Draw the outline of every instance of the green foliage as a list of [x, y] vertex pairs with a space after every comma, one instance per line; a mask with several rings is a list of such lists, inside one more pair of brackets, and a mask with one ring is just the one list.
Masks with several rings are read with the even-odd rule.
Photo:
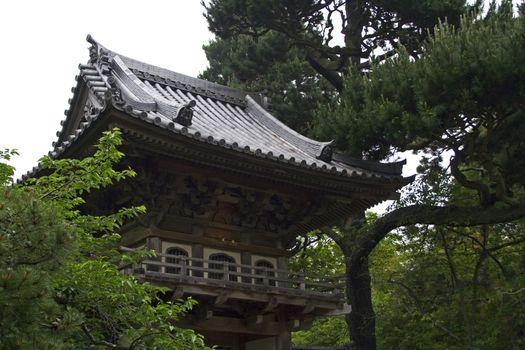
[[374, 278], [375, 292], [389, 296], [375, 306], [377, 313], [378, 348], [415, 349], [522, 349], [525, 342], [524, 325], [524, 277], [523, 253], [525, 232], [522, 224], [516, 225], [507, 224], [486, 228], [455, 229], [439, 227], [412, 227], [406, 229], [392, 241], [402, 263], [380, 278]]
[[55, 342], [52, 327], [42, 326], [42, 324], [51, 324], [62, 312], [53, 297], [53, 276], [61, 272], [63, 262], [75, 247], [75, 233], [73, 227], [64, 220], [60, 209], [53, 204], [45, 205], [30, 191], [22, 191], [10, 188], [0, 188], [0, 311], [0, 349], [47, 349], [60, 349], [63, 342]]
[[[333, 64], [332, 70], [344, 71], [349, 56], [366, 59], [374, 55], [374, 49], [379, 48], [389, 50], [400, 43], [417, 51], [420, 42], [440, 19], [446, 18], [452, 23], [457, 23], [461, 14], [467, 9], [466, 2], [462, 0], [398, 0], [336, 1], [332, 0], [321, 2], [312, 0], [306, 1], [271, 1], [262, 2], [254, 0], [212, 0], [205, 4], [207, 18], [210, 30], [222, 39], [230, 38], [240, 34], [246, 34], [257, 38], [272, 30], [287, 36], [294, 45], [307, 52], [311, 50], [319, 51], [317, 56], [326, 56]], [[336, 40], [339, 33], [344, 37], [344, 44]], [[335, 57], [340, 58], [338, 63]]]
[[347, 84], [353, 87], [341, 93], [341, 103], [330, 109], [318, 111], [316, 132], [319, 137], [335, 137], [338, 147], [356, 155], [364, 155], [369, 158], [382, 159], [398, 151], [422, 151], [437, 158], [447, 150], [454, 153], [451, 165], [452, 174], [463, 186], [479, 191], [484, 203], [488, 205], [497, 201], [511, 202], [513, 186], [524, 183], [525, 165], [522, 155], [525, 149], [522, 135], [525, 129], [523, 103], [525, 96], [525, 69], [521, 63], [525, 58], [525, 50], [522, 44], [525, 27], [523, 16], [513, 17], [511, 1], [504, 1], [499, 8], [494, 8], [483, 18], [479, 15], [464, 16], [459, 29], [448, 24], [440, 24], [423, 47], [421, 56], [415, 62], [405, 48], [401, 48], [394, 59], [373, 67], [369, 75], [363, 76], [354, 68], [346, 77]]
[[339, 276], [344, 274], [345, 266], [342, 252], [336, 243], [325, 235], [319, 232], [311, 232], [306, 237], [302, 238], [300, 243], [301, 248], [293, 257], [288, 260], [289, 271], [300, 273], [306, 271], [310, 274], [322, 276]]
[[305, 331], [300, 331], [292, 333], [292, 340], [293, 344], [298, 345], [334, 346], [341, 345], [345, 345], [349, 343], [348, 328], [344, 316], [332, 316], [328, 317], [321, 317], [314, 320], [311, 328]]
[[[217, 0], [209, 2], [207, 16], [211, 29], [223, 40], [230, 40], [241, 33], [257, 40], [273, 32], [281, 33], [311, 65], [314, 70], [341, 92], [330, 108], [322, 106], [316, 111], [313, 134], [320, 139], [335, 139], [338, 148], [346, 152], [371, 159], [384, 159], [399, 151], [410, 150], [426, 154], [420, 169], [424, 176], [414, 186], [400, 206], [415, 208], [427, 206], [478, 206], [484, 209], [506, 206], [513, 209], [523, 198], [525, 144], [522, 136], [524, 129], [524, 19], [522, 13], [513, 14], [511, 1], [502, 1], [500, 6], [493, 5], [486, 15], [475, 13], [458, 19], [466, 7], [463, 1], [393, 1], [299, 2], [287, 1], [264, 3], [252, 1]], [[444, 226], [411, 226], [376, 244], [387, 232], [371, 230], [372, 225], [364, 224], [360, 227], [334, 233], [346, 254], [347, 272], [352, 269], [364, 277], [352, 275], [353, 281], [361, 281], [362, 295], [349, 293], [366, 319], [353, 318], [359, 324], [349, 325], [354, 335], [363, 331], [364, 344], [375, 344], [372, 323], [374, 316], [366, 294], [366, 269], [359, 269], [368, 258], [374, 290], [373, 300], [377, 315], [379, 345], [383, 348], [408, 349], [523, 348], [523, 275], [523, 223], [503, 223], [498, 225], [457, 229]], [[328, 42], [334, 26], [326, 17], [338, 13], [335, 7], [346, 5], [343, 15], [349, 14], [347, 6], [356, 4], [344, 32], [345, 44], [338, 47]], [[315, 331], [321, 329], [335, 339], [339, 335], [337, 327], [324, 320], [313, 331], [295, 334], [294, 341], [313, 343]], [[320, 267], [322, 271], [332, 271], [334, 265], [318, 263], [314, 257], [305, 255], [305, 259], [291, 263], [294, 268]], [[395, 217], [395, 209], [383, 221], [399, 227], [405, 218]], [[376, 48], [386, 48], [386, 56], [373, 58]], [[451, 14], [448, 23], [438, 23], [445, 13]], [[244, 48], [239, 48], [235, 54], [241, 62]], [[324, 259], [330, 255], [313, 245]], [[451, 162], [442, 162], [444, 155], [451, 155]], [[377, 34], [366, 39], [371, 27]], [[343, 73], [345, 84], [336, 84]], [[420, 40], [430, 34], [422, 47]]]
[[[488, 226], [462, 228], [422, 225], [406, 227], [387, 237], [376, 249], [370, 257], [374, 291], [374, 307], [377, 313], [378, 348], [415, 349], [521, 349], [525, 341], [523, 312], [525, 307], [523, 296], [525, 283], [525, 254], [525, 227], [522, 221]], [[472, 191], [468, 191], [451, 180], [446, 171], [438, 167], [430, 167], [433, 171], [427, 171], [406, 190], [397, 206], [402, 207], [415, 204], [465, 205], [479, 200]], [[424, 164], [424, 168], [428, 170], [429, 164]]]
[[[120, 131], [115, 130], [104, 133], [93, 155], [80, 160], [43, 158], [41, 162], [44, 175], [19, 186], [3, 186], [0, 191], [0, 305], [2, 309], [0, 316], [0, 349], [66, 349], [91, 348], [160, 349], [205, 349], [203, 338], [192, 331], [178, 328], [172, 323], [195, 303], [192, 299], [175, 303], [162, 300], [164, 289], [140, 283], [134, 277], [121, 273], [120, 266], [152, 254], [148, 252], [122, 253], [117, 249], [120, 237], [115, 231], [126, 220], [144, 212], [144, 207], [124, 208], [109, 216], [92, 216], [83, 214], [76, 208], [85, 201], [82, 196], [91, 190], [103, 188], [135, 174], [131, 169], [115, 170], [114, 166], [124, 155], [116, 149], [121, 142]], [[2, 173], [10, 176], [12, 169], [5, 167]]]
[[[206, 2], [206, 16], [211, 31], [218, 37], [204, 47], [210, 67], [202, 74], [202, 78], [248, 91], [261, 92], [270, 97], [272, 102], [272, 112], [282, 121], [295, 130], [305, 134], [311, 134], [315, 110], [337, 102], [338, 90], [342, 89], [342, 74], [347, 72], [352, 61], [360, 65], [361, 69], [368, 70], [371, 60], [382, 60], [385, 55], [377, 55], [377, 48], [387, 53], [402, 43], [414, 54], [419, 51], [419, 45], [441, 18], [457, 24], [461, 13], [467, 10], [464, 0], [443, 0], [357, 1], [274, 1], [270, 2], [230, 0], [216, 0]], [[332, 141], [333, 135], [321, 134], [323, 139]]]
[[0, 186], [6, 185], [12, 182], [12, 177], [14, 174], [14, 167], [5, 162], [10, 160], [12, 156], [18, 155], [16, 150], [5, 149], [0, 151], [0, 165]]
[[[289, 259], [289, 271], [301, 273], [306, 271], [310, 274], [329, 277], [343, 276], [345, 270], [344, 259], [341, 251], [335, 242], [323, 234], [316, 232], [312, 232], [305, 237], [301, 243], [302, 247], [301, 250]], [[292, 342], [297, 345], [344, 345], [349, 343], [347, 324], [343, 316], [335, 317], [322, 317], [314, 320], [311, 328], [307, 330], [292, 333]]]

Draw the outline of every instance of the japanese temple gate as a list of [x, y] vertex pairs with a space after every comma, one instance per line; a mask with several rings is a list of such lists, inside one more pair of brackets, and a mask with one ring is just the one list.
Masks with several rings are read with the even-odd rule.
[[202, 333], [209, 343], [233, 350], [289, 350], [291, 331], [308, 328], [315, 317], [350, 312], [344, 301], [341, 281], [320, 276], [290, 273], [287, 268], [289, 251], [297, 236], [362, 211], [393, 196], [407, 181], [401, 175], [402, 163], [379, 163], [352, 158], [335, 152], [332, 143], [315, 141], [293, 131], [271, 115], [269, 100], [261, 94], [246, 92], [180, 74], [126, 57], [109, 50], [88, 36], [91, 45], [89, 63], [80, 66], [76, 86], [51, 157], [79, 157], [88, 155], [103, 131], [118, 127], [123, 135], [124, 166], [131, 166], [139, 174], [135, 178], [89, 197], [87, 211], [105, 213], [126, 206], [146, 204], [147, 214], [122, 228], [122, 245], [129, 249], [147, 248], [156, 250], [157, 256], [127, 270], [143, 280], [170, 288], [170, 298], [192, 297], [200, 303], [180, 324]]

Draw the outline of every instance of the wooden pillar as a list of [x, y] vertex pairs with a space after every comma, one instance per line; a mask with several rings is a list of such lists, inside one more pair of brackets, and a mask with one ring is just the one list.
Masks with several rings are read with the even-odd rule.
[[[240, 254], [241, 258], [241, 262], [240, 263], [244, 265], [252, 265], [252, 259], [251, 255], [253, 255], [249, 252], [243, 251]], [[244, 231], [241, 234], [241, 243], [245, 244], [246, 245], [250, 245], [251, 243], [251, 236], [248, 232]], [[252, 278], [248, 277], [242, 277], [241, 280], [244, 283], [252, 284], [254, 282]], [[241, 272], [244, 273], [249, 274], [253, 274], [253, 272], [251, 268], [241, 268]]]
[[286, 313], [285, 307], [281, 305], [279, 308], [277, 315], [279, 324], [279, 332], [276, 337], [276, 350], [291, 350], [291, 333], [288, 328]]
[[[192, 244], [192, 253], [191, 253], [193, 258], [202, 259], [204, 258], [204, 253], [203, 246], [204, 245], [196, 243]], [[193, 225], [192, 228], [192, 235], [197, 236], [195, 237], [200, 237], [204, 236], [204, 230], [202, 226], [198, 225]], [[193, 271], [192, 275], [196, 277], [203, 277], [204, 275], [202, 271]], [[198, 261], [193, 261], [192, 264], [196, 267], [203, 267], [203, 263]]]
[[[288, 272], [287, 274], [288, 268], [288, 261], [286, 257], [278, 257], [277, 260], [277, 269], [279, 270], [278, 275], [277, 277], [281, 280], [282, 279], [287, 279], [288, 277]], [[282, 285], [286, 282], [278, 281], [276, 285], [282, 287], [289, 287], [286, 285]]]
[[[241, 264], [246, 265], [252, 265], [251, 258], [251, 254], [250, 252], [242, 251], [240, 254], [241, 260]], [[242, 282], [245, 283], [252, 284], [253, 282], [252, 278], [250, 277], [242, 277]], [[249, 274], [253, 274], [252, 272], [252, 268], [241, 268], [241, 272], [244, 273]]]
[[[192, 257], [195, 258], [202, 259], [203, 257], [203, 245], [201, 244], [193, 244], [192, 247]], [[203, 272], [201, 271], [193, 271], [191, 276], [199, 277], [203, 277]], [[203, 267], [203, 263], [199, 261], [192, 261], [193, 266], [198, 267]]]
[[287, 331], [283, 331], [276, 336], [276, 350], [291, 350], [291, 332]]

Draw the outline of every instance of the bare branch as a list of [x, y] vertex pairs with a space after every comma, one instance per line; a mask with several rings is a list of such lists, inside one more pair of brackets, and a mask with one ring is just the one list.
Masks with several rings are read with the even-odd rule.
[[82, 324], [81, 327], [82, 330], [88, 337], [93, 344], [94, 345], [100, 345], [112, 348], [116, 348], [118, 346], [115, 344], [111, 343], [104, 340], [96, 340], [88, 328], [85, 324]]

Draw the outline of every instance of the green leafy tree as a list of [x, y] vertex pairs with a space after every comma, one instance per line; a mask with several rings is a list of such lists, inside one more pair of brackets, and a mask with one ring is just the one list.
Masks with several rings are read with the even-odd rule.
[[[0, 168], [0, 176], [4, 184], [0, 190], [0, 303], [2, 310], [0, 317], [0, 349], [68, 349], [87, 348], [154, 349], [190, 349], [205, 348], [203, 339], [192, 331], [178, 328], [172, 323], [195, 303], [191, 300], [172, 303], [162, 299], [163, 289], [138, 282], [135, 278], [120, 272], [122, 265], [139, 260], [151, 252], [123, 253], [118, 250], [119, 235], [115, 232], [125, 220], [144, 212], [144, 207], [124, 208], [111, 216], [92, 216], [81, 213], [77, 208], [84, 203], [83, 196], [90, 191], [103, 188], [134, 174], [129, 168], [119, 171], [112, 168], [124, 155], [116, 149], [121, 142], [119, 130], [114, 130], [103, 135], [92, 156], [81, 159], [51, 159], [46, 157], [41, 160], [42, 171], [48, 174], [15, 186], [9, 184], [13, 168], [4, 163]], [[6, 152], [1, 156], [6, 160], [10, 153]]]
[[[373, 292], [372, 296], [373, 304], [379, 315], [379, 326], [378, 330], [380, 345], [389, 344], [386, 348], [397, 348], [392, 345], [393, 341], [387, 332], [395, 321], [385, 317], [401, 312], [391, 306], [396, 304], [399, 291], [392, 288], [391, 284], [387, 283], [394, 275], [398, 275], [408, 260], [407, 254], [404, 249], [400, 249], [399, 243], [403, 241], [400, 234], [382, 240], [370, 256], [370, 270], [372, 278]], [[303, 238], [297, 252], [289, 261], [289, 269], [293, 272], [309, 271], [314, 274], [339, 278], [345, 274], [345, 268], [344, 257], [338, 245], [331, 239], [320, 232], [313, 232]], [[292, 342], [297, 345], [322, 346], [332, 346], [345, 345], [349, 343], [349, 337], [348, 328], [344, 316], [328, 316], [315, 319], [310, 329], [292, 333]], [[411, 328], [396, 324], [396, 328], [408, 333], [412, 333]], [[372, 222], [377, 219], [377, 215], [373, 213], [367, 213], [367, 218]]]
[[[427, 225], [406, 226], [389, 237], [401, 262], [381, 274], [381, 278], [376, 278], [377, 271], [372, 270], [375, 292], [396, 296], [388, 299], [388, 303], [375, 303], [378, 325], [378, 344], [380, 348], [419, 349], [459, 349], [472, 348], [495, 349], [521, 349], [525, 341], [523, 309], [524, 278], [523, 249], [525, 245], [525, 232], [522, 220], [517, 222], [475, 227], [455, 227]], [[428, 173], [413, 184], [397, 206], [403, 206], [419, 203], [435, 204], [446, 200], [451, 203], [463, 203], [476, 200], [469, 192], [451, 180], [445, 171]], [[373, 265], [377, 263], [374, 250], [371, 260]]]
[[[311, 274], [328, 277], [340, 278], [344, 273], [344, 261], [341, 251], [335, 242], [320, 232], [312, 232], [302, 239], [301, 243], [298, 247], [298, 251], [289, 261], [288, 267], [291, 272], [301, 273], [307, 271]], [[348, 344], [348, 330], [343, 316], [331, 316], [318, 318], [314, 320], [311, 328], [307, 330], [292, 333], [292, 342], [296, 345], [343, 345]]]
[[384, 59], [394, 53], [393, 49], [402, 44], [410, 48], [415, 56], [418, 52], [419, 44], [439, 20], [447, 18], [454, 23], [459, 22], [459, 15], [469, 9], [462, 0], [442, 1], [309, 1], [297, 2], [291, 1], [267, 2], [228, 0], [207, 1], [206, 16], [211, 30], [217, 37], [204, 47], [210, 66], [201, 74], [202, 78], [248, 91], [261, 92], [270, 98], [272, 111], [280, 120], [301, 133], [312, 134], [314, 110], [337, 100], [338, 92], [343, 89], [343, 75], [353, 63], [365, 71], [370, 69], [371, 61]]
[[6, 185], [12, 182], [12, 177], [14, 174], [14, 167], [7, 163], [12, 157], [18, 154], [16, 150], [5, 149], [0, 151], [0, 160], [3, 160], [3, 162], [0, 162], [0, 185]]
[[65, 348], [62, 339], [57, 340], [50, 324], [60, 316], [68, 322], [70, 313], [64, 313], [65, 318], [61, 316], [60, 308], [53, 298], [53, 285], [52, 276], [61, 272], [61, 263], [74, 248], [74, 235], [70, 226], [63, 220], [61, 210], [52, 205], [45, 206], [29, 192], [20, 191], [4, 187], [0, 191], [0, 310], [0, 349], [29, 349], [37, 347], [42, 349]]
[[[410, 59], [410, 53], [401, 49], [395, 58], [374, 67], [366, 78], [355, 69], [347, 75], [347, 83], [354, 88], [344, 90], [341, 96], [341, 103], [330, 110], [320, 111], [319, 117], [324, 123], [320, 128], [325, 131], [330, 128], [334, 133], [345, 124], [347, 133], [340, 133], [339, 146], [374, 159], [384, 157], [394, 150], [425, 151], [428, 156], [423, 169], [430, 172], [439, 170], [441, 157], [447, 152], [453, 152], [447, 176], [472, 194], [467, 202], [450, 202], [445, 198], [435, 203], [415, 203], [394, 209], [371, 224], [354, 217], [353, 225], [346, 225], [346, 234], [331, 233], [331, 237], [340, 245], [345, 253], [349, 286], [347, 298], [354, 308], [348, 319], [351, 336], [359, 348], [375, 348], [374, 323], [368, 268], [368, 257], [377, 244], [393, 229], [412, 224], [426, 224], [456, 226], [471, 226], [510, 222], [525, 216], [525, 206], [522, 195], [523, 181], [521, 130], [523, 126], [523, 69], [520, 63], [524, 57], [522, 39], [524, 27], [523, 15], [513, 16], [511, 1], [504, 1], [498, 9], [494, 5], [486, 16], [477, 15], [464, 18], [459, 29], [442, 23], [424, 45], [422, 55], [416, 60]], [[356, 147], [355, 137], [360, 138]]]

